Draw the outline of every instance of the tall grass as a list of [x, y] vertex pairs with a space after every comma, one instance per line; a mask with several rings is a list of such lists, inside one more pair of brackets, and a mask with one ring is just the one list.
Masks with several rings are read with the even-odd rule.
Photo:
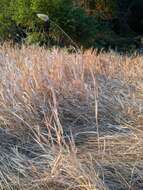
[[6, 44], [0, 47], [0, 189], [8, 190], [13, 189], [23, 190], [30, 189], [42, 189], [61, 190], [59, 189], [77, 190], [130, 189], [134, 190], [143, 188], [143, 132], [142, 128], [143, 122], [143, 87], [142, 83], [143, 79], [143, 57], [139, 56], [129, 57], [125, 56], [121, 56], [113, 52], [97, 55], [88, 51], [83, 54], [68, 54], [67, 51], [55, 49], [49, 51], [43, 48], [21, 46], [21, 49]]

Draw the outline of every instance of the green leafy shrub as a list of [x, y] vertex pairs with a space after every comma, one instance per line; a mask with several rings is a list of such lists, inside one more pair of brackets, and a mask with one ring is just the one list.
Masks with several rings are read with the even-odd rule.
[[[19, 43], [24, 42], [28, 44], [32, 44], [45, 45], [49, 47], [54, 45], [62, 47], [66, 46], [75, 46], [76, 43], [80, 47], [87, 48], [91, 47], [101, 49], [109, 49], [110, 47], [116, 49], [126, 49], [134, 46], [134, 44], [129, 42], [127, 37], [131, 36], [128, 30], [125, 36], [124, 28], [121, 32], [117, 31], [121, 24], [123, 25], [120, 18], [123, 19], [121, 15], [122, 9], [124, 14], [130, 4], [130, 0], [120, 0], [122, 1], [114, 0], [99, 0], [87, 1], [88, 7], [92, 9], [92, 17], [86, 9], [73, 3], [76, 0], [9, 0], [0, 0], [0, 40], [12, 40]], [[37, 13], [47, 14], [51, 20], [50, 31], [48, 34], [44, 31], [45, 23], [37, 17]], [[114, 19], [119, 23], [114, 31]]]
[[[71, 39], [80, 46], [84, 46], [86, 48], [91, 47], [94, 43], [96, 35], [100, 32], [106, 28], [98, 21], [92, 16], [88, 16], [83, 8], [74, 6], [72, 0], [29, 0], [30, 1], [22, 0], [11, 0], [9, 7], [9, 12], [13, 14], [7, 14], [10, 18], [11, 22], [16, 30], [13, 36], [12, 33], [14, 32], [7, 30], [7, 31], [11, 36], [12, 40], [17, 35], [16, 32], [22, 31], [27, 33], [23, 36], [27, 38], [24, 40], [28, 43], [49, 44], [48, 40], [53, 44], [59, 44], [60, 46], [69, 45], [73, 45], [70, 39]], [[52, 21], [50, 33], [48, 38], [46, 33], [43, 32], [44, 22], [37, 18], [37, 13], [43, 13], [48, 15]], [[9, 24], [7, 28], [12, 28]], [[67, 34], [65, 36], [62, 30]], [[67, 35], [70, 37], [69, 39]]]

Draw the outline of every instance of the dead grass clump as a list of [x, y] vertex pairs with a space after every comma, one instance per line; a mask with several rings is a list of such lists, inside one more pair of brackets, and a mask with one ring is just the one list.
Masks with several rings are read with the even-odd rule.
[[4, 45], [0, 47], [0, 189], [53, 189], [85, 190], [108, 189], [130, 189], [134, 190], [143, 188], [143, 147], [142, 135], [143, 91], [143, 87], [142, 83], [143, 79], [143, 71], [142, 56], [131, 57], [121, 56], [113, 52], [107, 53], [102, 53], [98, 56], [88, 51], [83, 54], [68, 54], [66, 50], [60, 50], [54, 49], [51, 51], [43, 48], [22, 46], [21, 48]]

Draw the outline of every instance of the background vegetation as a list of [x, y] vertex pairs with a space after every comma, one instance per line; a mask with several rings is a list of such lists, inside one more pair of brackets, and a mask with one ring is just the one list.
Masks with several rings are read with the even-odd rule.
[[[30, 1], [22, 0], [1, 0], [0, 5], [0, 35], [1, 41], [7, 40], [11, 40], [19, 43], [23, 41], [29, 44], [35, 43], [36, 44], [43, 45], [43, 44], [51, 46], [52, 45], [69, 46], [72, 42], [53, 24], [51, 24], [49, 35], [44, 30], [44, 23], [37, 18], [36, 14], [39, 13], [48, 14], [51, 20], [56, 24], [62, 28], [80, 47], [89, 48], [91, 47], [100, 49], [102, 48], [106, 49], [111, 48], [123, 51], [130, 50], [130, 51], [140, 47], [140, 37], [136, 37], [143, 33], [142, 25], [139, 21], [143, 19], [143, 14], [137, 15], [138, 12], [143, 10], [143, 3], [139, 0], [135, 1], [123, 0], [86, 0], [82, 1], [70, 0], [28, 0]], [[137, 28], [136, 23], [139, 23], [137, 32], [135, 28]]]

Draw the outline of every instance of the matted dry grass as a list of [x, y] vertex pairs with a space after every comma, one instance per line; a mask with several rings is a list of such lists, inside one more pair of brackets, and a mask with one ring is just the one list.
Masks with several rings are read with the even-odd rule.
[[119, 55], [113, 52], [97, 55], [88, 51], [83, 54], [68, 54], [67, 51], [54, 49], [51, 52], [43, 48], [32, 47], [12, 48], [7, 44], [0, 47], [0, 189], [5, 190], [25, 190], [29, 189], [34, 190], [39, 189], [43, 190], [47, 189], [52, 190], [119, 190], [138, 190], [143, 189], [143, 73], [143, 56], [138, 56], [129, 57]]

